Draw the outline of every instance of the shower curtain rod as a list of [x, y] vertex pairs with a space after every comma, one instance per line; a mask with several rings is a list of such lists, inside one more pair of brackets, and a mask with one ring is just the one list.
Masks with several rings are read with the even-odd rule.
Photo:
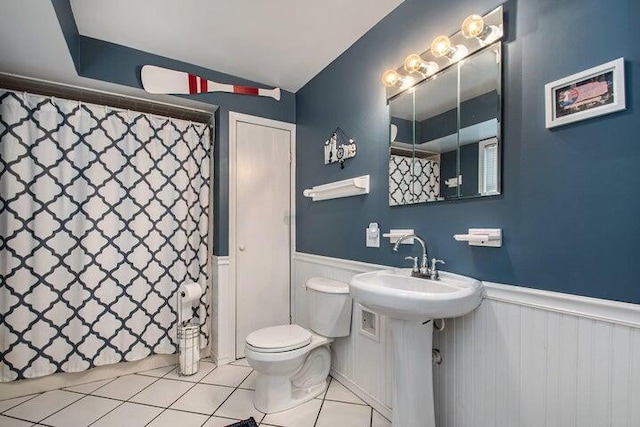
[[[97, 97], [101, 95], [118, 98], [126, 102], [136, 103], [143, 103], [147, 105], [181, 110], [187, 113], [198, 113], [212, 117], [218, 108], [218, 105], [211, 105], [211, 110], [206, 110], [201, 108], [191, 107], [136, 96], [76, 85], [56, 82], [48, 80], [30, 77], [9, 73], [0, 72], [0, 88], [3, 84], [8, 83], [7, 89], [18, 92], [23, 91], [29, 92], [29, 89], [48, 89], [52, 91], [56, 89], [60, 90], [81, 91], [90, 93]], [[137, 111], [136, 107], [130, 108], [124, 108], [112, 105], [107, 105], [111, 108], [117, 111], [125, 112], [129, 110], [133, 111]], [[89, 103], [97, 105], [105, 105], [97, 99], [84, 100], [72, 99], [84, 103]], [[35, 87], [25, 89], [17, 87], [15, 84], [25, 82], [35, 85]], [[53, 94], [49, 92], [41, 95], [49, 96], [53, 98], [59, 97], [63, 98], [66, 94]], [[148, 111], [141, 111], [157, 116], [167, 117], [166, 114], [156, 113]]]

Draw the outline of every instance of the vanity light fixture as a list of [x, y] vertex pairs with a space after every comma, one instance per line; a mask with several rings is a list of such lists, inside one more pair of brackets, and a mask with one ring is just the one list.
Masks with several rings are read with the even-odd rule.
[[473, 14], [466, 17], [462, 23], [460, 30], [449, 36], [441, 35], [435, 38], [430, 45], [430, 49], [420, 54], [411, 54], [405, 58], [403, 66], [396, 69], [387, 69], [382, 76], [382, 82], [386, 87], [386, 96], [388, 100], [425, 80], [433, 78], [446, 69], [460, 62], [469, 56], [500, 40], [503, 36], [503, 6], [500, 6], [484, 15]]
[[461, 26], [461, 32], [464, 37], [468, 39], [472, 38], [476, 38], [484, 45], [489, 44], [501, 36], [500, 30], [497, 26], [491, 25], [486, 25], [483, 18], [479, 15], [473, 14], [467, 17], [463, 22]]
[[411, 86], [415, 83], [415, 79], [410, 76], [404, 76], [400, 75], [397, 71], [392, 69], [388, 69], [383, 73], [382, 78], [382, 83], [387, 87], [391, 87], [396, 85], [400, 85], [400, 89], [405, 89]]
[[438, 64], [432, 61], [425, 62], [418, 54], [412, 54], [407, 56], [404, 62], [404, 68], [408, 73], [414, 72], [418, 72], [425, 76], [430, 76], [436, 73], [439, 69]]

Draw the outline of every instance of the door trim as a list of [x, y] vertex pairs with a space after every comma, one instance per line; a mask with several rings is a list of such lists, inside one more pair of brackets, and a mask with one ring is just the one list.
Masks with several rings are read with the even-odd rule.
[[237, 182], [236, 178], [237, 170], [237, 124], [241, 122], [289, 131], [291, 136], [290, 143], [291, 160], [290, 165], [290, 250], [289, 257], [290, 261], [289, 282], [289, 315], [291, 319], [291, 306], [292, 302], [291, 293], [291, 283], [293, 276], [293, 255], [296, 251], [295, 246], [295, 194], [296, 124], [278, 121], [231, 111], [229, 115], [229, 240], [228, 245], [229, 267], [229, 290], [232, 302], [229, 315], [230, 327], [233, 333], [235, 345], [233, 349], [233, 356], [237, 355], [238, 344], [243, 345], [237, 342], [237, 315], [236, 311], [237, 305], [236, 261], [235, 250], [237, 243], [236, 213], [237, 209]]

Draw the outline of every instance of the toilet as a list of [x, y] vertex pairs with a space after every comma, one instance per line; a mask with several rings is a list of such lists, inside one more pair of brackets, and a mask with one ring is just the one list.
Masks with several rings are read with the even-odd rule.
[[248, 363], [257, 373], [254, 397], [254, 405], [257, 410], [266, 413], [283, 411], [304, 403], [323, 393], [326, 389], [331, 360], [329, 345], [334, 338], [348, 336], [350, 332], [352, 304], [347, 283], [316, 277], [308, 280], [305, 287], [310, 331], [296, 324], [268, 327], [255, 331], [247, 336], [245, 344], [245, 356]]

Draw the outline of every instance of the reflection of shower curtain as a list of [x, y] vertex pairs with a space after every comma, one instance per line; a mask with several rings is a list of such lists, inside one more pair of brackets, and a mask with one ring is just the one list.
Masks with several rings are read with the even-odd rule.
[[397, 155], [390, 155], [389, 166], [389, 205], [392, 206], [438, 200], [440, 193], [440, 165], [437, 161], [408, 157]]
[[[207, 125], [131, 112], [121, 112], [105, 107], [0, 90], [0, 349], [0, 380], [4, 381], [41, 376], [57, 372], [74, 372], [105, 364], [141, 359], [154, 353], [175, 353], [176, 305], [176, 288], [184, 282], [199, 282], [205, 291], [201, 302], [208, 314], [207, 269], [207, 246], [210, 176], [210, 131]], [[208, 340], [207, 319], [202, 319], [201, 345], [206, 346]]]

